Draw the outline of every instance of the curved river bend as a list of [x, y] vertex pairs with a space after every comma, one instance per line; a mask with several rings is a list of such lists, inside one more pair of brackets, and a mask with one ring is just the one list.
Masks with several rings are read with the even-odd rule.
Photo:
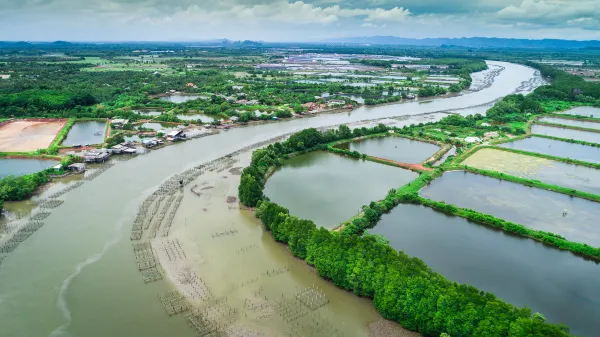
[[[314, 117], [236, 129], [151, 152], [147, 155], [119, 163], [96, 178], [62, 196], [64, 204], [54, 210], [44, 221], [45, 225], [6, 258], [0, 267], [0, 336], [194, 336], [181, 315], [167, 317], [157, 298], [157, 294], [169, 288], [168, 282], [160, 281], [144, 285], [139, 273], [136, 269], [129, 238], [131, 227], [140, 204], [165, 178], [199, 164], [220, 158], [245, 146], [310, 127], [320, 127], [388, 117], [406, 116], [405, 124], [441, 119], [445, 114], [425, 116], [410, 116], [450, 110], [458, 110], [486, 104], [527, 86], [535, 78], [533, 69], [518, 65], [491, 61], [491, 65], [505, 67], [491, 85], [479, 91], [455, 97], [435, 99], [426, 104], [415, 102], [375, 107], [362, 107], [349, 113], [324, 115]], [[367, 308], [355, 313], [377, 318], [368, 301], [349, 299], [354, 306]], [[289, 276], [293, 279], [306, 279], [311, 272], [308, 267], [299, 264]], [[345, 295], [329, 290], [332, 298]], [[263, 241], [273, 242], [266, 236]], [[341, 320], [354, 320], [352, 316]]]

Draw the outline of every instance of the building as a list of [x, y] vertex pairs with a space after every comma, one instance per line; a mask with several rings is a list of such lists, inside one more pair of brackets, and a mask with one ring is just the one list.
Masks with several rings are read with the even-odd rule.
[[87, 152], [84, 156], [84, 162], [87, 163], [102, 163], [109, 159], [111, 155], [111, 153], [105, 149], [101, 149], [99, 150], [92, 150]]
[[116, 129], [123, 129], [124, 125], [130, 122], [126, 119], [113, 119], [111, 122], [111, 126]]
[[167, 139], [173, 141], [183, 140], [187, 137], [186, 136], [181, 128], [178, 130], [171, 131], [166, 135], [167, 137]]
[[157, 139], [153, 138], [151, 139], [143, 139], [142, 141], [142, 145], [149, 148], [154, 147], [158, 145], [159, 145], [159, 141]]
[[81, 173], [85, 172], [86, 168], [85, 164], [83, 163], [75, 163], [70, 165], [66, 168], [69, 170], [76, 173]]
[[7, 80], [5, 79], [10, 79], [11, 75], [7, 74], [0, 74], [0, 79]]
[[194, 84], [195, 83], [190, 83], [192, 82], [185, 84], [186, 87], [193, 87], [191, 88], [196, 87]]

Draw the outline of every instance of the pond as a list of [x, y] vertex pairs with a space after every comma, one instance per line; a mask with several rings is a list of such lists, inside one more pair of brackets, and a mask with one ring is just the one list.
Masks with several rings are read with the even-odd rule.
[[452, 204], [458, 207], [471, 209], [535, 229], [558, 234], [572, 241], [589, 244], [595, 247], [600, 246], [600, 228], [597, 221], [600, 217], [600, 204], [595, 202], [558, 193], [471, 173], [459, 171], [447, 172], [441, 177], [435, 180], [420, 192], [423, 197]]
[[600, 170], [592, 168], [564, 163], [556, 161], [499, 150], [491, 149], [481, 149], [464, 161], [463, 164], [478, 168], [492, 171], [496, 171], [520, 177], [541, 181], [550, 184], [567, 187], [580, 191], [592, 193], [600, 195]]
[[210, 98], [208, 96], [198, 95], [169, 95], [171, 96], [160, 97], [160, 100], [167, 101], [174, 103], [178, 103], [177, 104], [186, 102], [192, 100], [199, 99], [201, 99], [205, 100]]
[[585, 106], [586, 107], [577, 107], [563, 112], [561, 113], [567, 114], [578, 115], [596, 118], [600, 118], [600, 108], [593, 107], [589, 107]]
[[537, 134], [551, 136], [566, 139], [571, 139], [594, 143], [600, 143], [600, 132], [590, 132], [564, 128], [539, 125], [532, 125], [532, 133]]
[[330, 229], [351, 218], [359, 212], [360, 207], [373, 201], [384, 199], [390, 189], [401, 187], [417, 177], [416, 173], [390, 166], [336, 155], [325, 152], [312, 152], [307, 154], [295, 157], [285, 162], [284, 166], [276, 171], [268, 180], [265, 187], [265, 194], [273, 201], [289, 209], [290, 213], [301, 218], [313, 220], [316, 224]]
[[215, 120], [213, 117], [208, 116], [204, 114], [180, 114], [176, 116], [181, 120], [188, 121], [194, 121], [200, 120], [204, 123], [209, 123]]
[[544, 117], [538, 120], [542, 122], [557, 124], [572, 126], [585, 128], [594, 129], [600, 130], [600, 123], [583, 121], [577, 120], [560, 118], [552, 117]]
[[67, 136], [64, 140], [61, 145], [66, 146], [84, 145], [93, 144], [100, 144], [104, 142], [106, 127], [106, 122], [102, 121], [85, 121], [75, 123], [70, 130]]
[[143, 123], [141, 126], [142, 128], [151, 129], [158, 132], [159, 131], [165, 132], [165, 133], [176, 129], [176, 127], [174, 126], [170, 126], [166, 124], [164, 125], [160, 123], [151, 122], [149, 123]]
[[381, 158], [407, 163], [420, 163], [426, 160], [439, 150], [440, 146], [424, 142], [417, 141], [395, 136], [370, 138], [337, 145], [337, 147], [347, 150], [354, 151]]
[[0, 179], [10, 175], [19, 176], [39, 172], [59, 164], [59, 161], [51, 160], [28, 159], [12, 158], [0, 158]]
[[142, 116], [149, 117], [153, 117], [158, 116], [162, 114], [162, 111], [141, 110], [140, 110], [134, 110], [133, 112]]
[[600, 163], [600, 148], [550, 139], [538, 137], [532, 137], [498, 145], [501, 147], [515, 149], [523, 151], [534, 152], [559, 157], [568, 158], [595, 163]]
[[388, 214], [384, 215], [379, 223], [368, 232], [384, 235], [390, 240], [390, 245], [394, 248], [421, 259], [434, 270], [451, 280], [472, 285], [482, 290], [495, 294], [498, 298], [521, 307], [528, 306], [534, 312], [541, 312], [550, 322], [568, 324], [573, 335], [597, 336], [600, 329], [600, 288], [597, 283], [600, 278], [600, 269], [598, 265], [569, 253], [550, 248], [532, 240], [515, 237], [477, 225], [459, 217], [451, 217], [422, 206], [401, 204]]

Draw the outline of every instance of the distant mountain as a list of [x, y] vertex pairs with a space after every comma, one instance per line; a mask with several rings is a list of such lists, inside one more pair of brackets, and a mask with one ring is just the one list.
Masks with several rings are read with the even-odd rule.
[[373, 36], [369, 37], [355, 37], [331, 39], [323, 42], [331, 43], [352, 44], [399, 45], [422, 46], [440, 47], [445, 46], [453, 46], [471, 48], [532, 48], [555, 49], [572, 49], [595, 48], [600, 48], [600, 41], [596, 40], [583, 41], [552, 39], [533, 40], [527, 39], [487, 38], [483, 37], [465, 38], [432, 38], [418, 39], [404, 38], [392, 36]]

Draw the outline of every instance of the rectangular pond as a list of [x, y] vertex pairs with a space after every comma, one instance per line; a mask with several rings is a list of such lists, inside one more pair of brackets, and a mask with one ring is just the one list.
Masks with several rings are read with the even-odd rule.
[[466, 159], [463, 164], [484, 170], [496, 171], [515, 176], [541, 181], [550, 184], [567, 187], [580, 191], [592, 193], [600, 195], [600, 170], [592, 168], [564, 163], [547, 159], [524, 155], [501, 150], [491, 149], [481, 149]]
[[420, 163], [426, 160], [439, 150], [439, 146], [432, 144], [395, 136], [387, 136], [385, 137], [378, 137], [365, 139], [337, 145], [336, 147], [347, 150], [360, 152], [371, 156], [407, 163]]
[[171, 96], [161, 97], [160, 96], [160, 100], [167, 101], [178, 104], [186, 102], [192, 100], [201, 99], [206, 100], [210, 98], [210, 97], [202, 95], [169, 95]]
[[60, 163], [59, 161], [51, 160], [27, 159], [13, 158], [0, 158], [0, 179], [10, 175], [19, 176], [39, 172], [52, 167]]
[[146, 129], [150, 129], [157, 132], [162, 132], [166, 133], [177, 129], [176, 126], [169, 125], [167, 124], [163, 124], [155, 122], [150, 122], [146, 123], [142, 123], [141, 127]]
[[191, 121], [195, 122], [199, 120], [203, 123], [210, 123], [216, 120], [212, 117], [204, 114], [180, 114], [176, 116], [181, 120], [186, 121]]
[[290, 213], [301, 218], [313, 220], [319, 226], [333, 228], [357, 214], [362, 206], [378, 200], [384, 199], [390, 189], [401, 187], [417, 177], [416, 173], [391, 166], [355, 159], [324, 152], [312, 152], [286, 161], [283, 167], [277, 170], [267, 181], [264, 192], [271, 200], [289, 209]]
[[577, 120], [561, 118], [551, 117], [544, 117], [538, 120], [541, 122], [557, 124], [572, 126], [600, 130], [600, 123], [592, 122]]
[[150, 118], [161, 115], [162, 113], [162, 111], [150, 110], [134, 110], [133, 112], [139, 115]]
[[600, 118], [600, 108], [592, 107], [584, 106], [586, 107], [577, 107], [563, 112], [561, 112], [565, 114], [578, 115], [595, 118]]
[[453, 204], [458, 207], [471, 209], [535, 229], [558, 234], [572, 241], [586, 243], [595, 247], [600, 246], [600, 227], [597, 222], [600, 217], [600, 203], [595, 202], [562, 194], [476, 174], [461, 171], [445, 172], [442, 176], [420, 191], [422, 197]]
[[532, 137], [524, 139], [498, 145], [501, 147], [525, 151], [539, 153], [559, 157], [567, 158], [594, 163], [600, 163], [600, 147], [596, 147], [549, 139], [538, 137]]
[[84, 145], [93, 144], [99, 144], [104, 143], [106, 128], [106, 121], [84, 121], [82, 122], [76, 122], [72, 127], [69, 132], [67, 136], [64, 140], [61, 145], [66, 146]]
[[577, 140], [594, 143], [600, 143], [600, 132], [592, 132], [569, 129], [557, 127], [553, 127], [541, 125], [537, 125], [533, 124], [531, 132], [534, 134], [537, 134], [551, 136], [560, 138]]
[[563, 323], [569, 325], [572, 334], [583, 336], [597, 336], [600, 329], [600, 287], [598, 283], [600, 276], [600, 266], [593, 262], [587, 261], [570, 253], [547, 247], [540, 243], [532, 240], [515, 237], [477, 225], [459, 217], [451, 217], [422, 206], [401, 204], [389, 213], [384, 215], [379, 223], [368, 232], [382, 235], [388, 238], [392, 247], [407, 254], [421, 259], [435, 271], [454, 281], [475, 286], [481, 290], [492, 293], [502, 300], [521, 307], [528, 306], [534, 312], [541, 312], [551, 323]]

